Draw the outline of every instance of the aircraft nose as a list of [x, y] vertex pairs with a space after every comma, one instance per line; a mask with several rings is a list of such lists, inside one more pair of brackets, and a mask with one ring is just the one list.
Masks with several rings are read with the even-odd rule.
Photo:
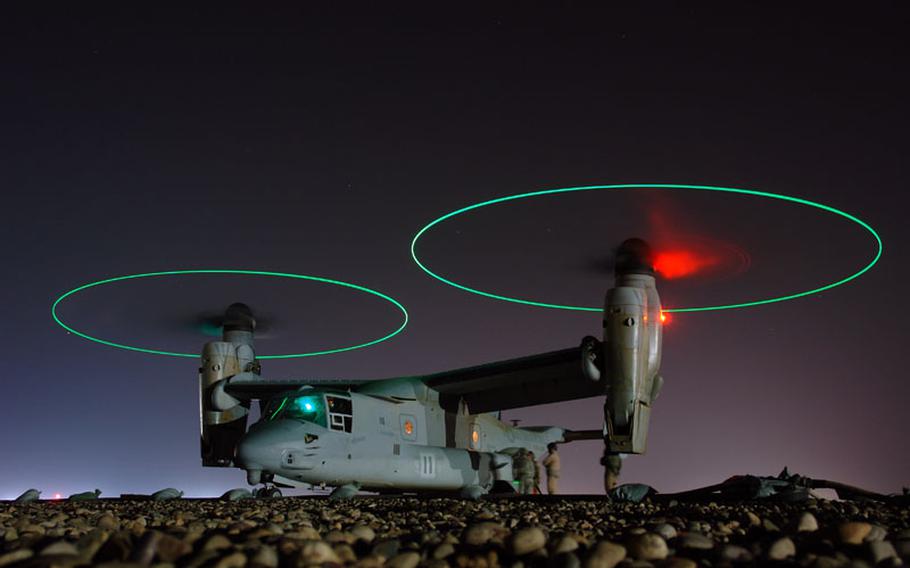
[[260, 470], [264, 469], [264, 462], [267, 461], [267, 454], [263, 449], [256, 441], [254, 436], [254, 439], [245, 438], [238, 444], [236, 456], [237, 460], [237, 465], [245, 469], [256, 469]]
[[254, 470], [275, 472], [279, 469], [282, 450], [287, 443], [293, 439], [293, 433], [286, 428], [276, 424], [249, 432], [243, 437], [238, 445], [236, 454], [237, 465], [249, 471]]

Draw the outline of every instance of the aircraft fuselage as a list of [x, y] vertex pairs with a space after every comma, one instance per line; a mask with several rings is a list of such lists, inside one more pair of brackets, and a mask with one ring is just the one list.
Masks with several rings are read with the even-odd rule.
[[506, 425], [493, 414], [446, 413], [434, 398], [435, 392], [418, 383], [402, 382], [402, 396], [380, 397], [362, 393], [305, 389], [273, 399], [263, 409], [262, 417], [241, 440], [237, 452], [237, 465], [247, 469], [254, 484], [263, 473], [297, 483], [334, 486], [357, 482], [365, 489], [454, 490], [476, 485], [489, 490], [497, 480], [512, 482], [511, 452], [523, 447], [542, 457], [548, 443], [562, 441], [564, 430], [557, 427], [528, 429]]

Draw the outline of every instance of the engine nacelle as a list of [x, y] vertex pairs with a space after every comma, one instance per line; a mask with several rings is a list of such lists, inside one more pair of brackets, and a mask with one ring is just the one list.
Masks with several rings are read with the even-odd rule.
[[202, 364], [199, 371], [200, 396], [201, 457], [204, 466], [229, 467], [233, 465], [235, 450], [237, 444], [246, 431], [249, 411], [249, 403], [238, 400], [224, 392], [223, 386], [226, 379], [256, 366], [255, 354], [250, 344], [217, 341], [208, 343], [203, 347]]
[[605, 305], [604, 320], [604, 356], [608, 381], [605, 409], [604, 437], [608, 453], [644, 453], [646, 447], [651, 405], [664, 381], [659, 375], [662, 335], [661, 307], [654, 276], [643, 270], [617, 274], [615, 287], [608, 291]]

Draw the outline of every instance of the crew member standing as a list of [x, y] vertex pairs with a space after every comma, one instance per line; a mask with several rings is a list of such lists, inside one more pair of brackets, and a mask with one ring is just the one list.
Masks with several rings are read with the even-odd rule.
[[542, 463], [546, 469], [548, 494], [556, 494], [558, 491], [558, 481], [560, 474], [560, 458], [558, 454], [556, 443], [550, 443], [547, 447], [548, 453]]
[[534, 464], [528, 452], [521, 448], [517, 453], [513, 462], [513, 467], [517, 470], [517, 474], [519, 482], [519, 493], [523, 495], [532, 495], [534, 478]]
[[533, 483], [532, 494], [538, 495], [542, 493], [540, 489], [540, 464], [537, 460], [534, 452], [529, 450], [528, 454], [530, 458], [530, 460], [534, 467]]

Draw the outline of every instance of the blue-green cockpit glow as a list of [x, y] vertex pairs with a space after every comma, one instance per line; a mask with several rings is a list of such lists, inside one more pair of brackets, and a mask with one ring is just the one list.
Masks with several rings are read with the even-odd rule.
[[310, 394], [284, 397], [281, 401], [276, 410], [270, 415], [269, 420], [274, 420], [279, 418], [296, 420], [315, 424], [323, 427], [327, 427], [327, 415], [324, 394], [320, 392], [316, 393], [311, 392]]
[[295, 404], [297, 412], [296, 413], [304, 416], [317, 413], [317, 408], [321, 407], [321, 397], [311, 396], [307, 396], [296, 399]]
[[432, 228], [449, 219], [485, 207], [542, 196], [585, 191], [623, 189], [693, 190], [729, 193], [750, 197], [767, 198], [813, 208], [839, 216], [863, 228], [874, 240], [875, 247], [871, 259], [866, 263], [838, 280], [791, 294], [721, 305], [664, 308], [665, 312], [690, 312], [711, 311], [742, 308], [791, 300], [819, 293], [837, 287], [857, 278], [872, 268], [881, 258], [883, 247], [881, 237], [869, 224], [850, 214], [830, 206], [796, 197], [754, 190], [713, 186], [656, 183], [658, 184], [625, 184], [584, 186], [542, 190], [497, 198], [467, 206], [444, 215], [430, 222], [416, 233], [411, 242], [411, 255], [415, 263], [428, 275], [450, 286], [475, 294], [494, 299], [540, 307], [568, 310], [600, 312], [604, 308], [597, 307], [558, 304], [497, 294], [470, 287], [443, 276], [432, 270], [417, 255], [417, 243]]
[[313, 276], [290, 273], [233, 269], [193, 269], [143, 273], [115, 277], [88, 283], [68, 291], [56, 299], [52, 306], [51, 313], [55, 322], [69, 332], [90, 341], [117, 348], [158, 355], [197, 358], [200, 354], [168, 351], [144, 347], [133, 346], [102, 339], [77, 330], [62, 321], [57, 310], [63, 300], [83, 290], [116, 282], [146, 278], [191, 275], [243, 275], [292, 279], [312, 281], [351, 289], [378, 297], [391, 304], [400, 311], [402, 319], [397, 328], [379, 338], [357, 344], [330, 349], [298, 353], [263, 355], [256, 355], [260, 359], [282, 359], [308, 357], [344, 352], [367, 347], [388, 340], [402, 332], [408, 323], [409, 317], [408, 312], [401, 303], [387, 295], [366, 287], [346, 282]]

